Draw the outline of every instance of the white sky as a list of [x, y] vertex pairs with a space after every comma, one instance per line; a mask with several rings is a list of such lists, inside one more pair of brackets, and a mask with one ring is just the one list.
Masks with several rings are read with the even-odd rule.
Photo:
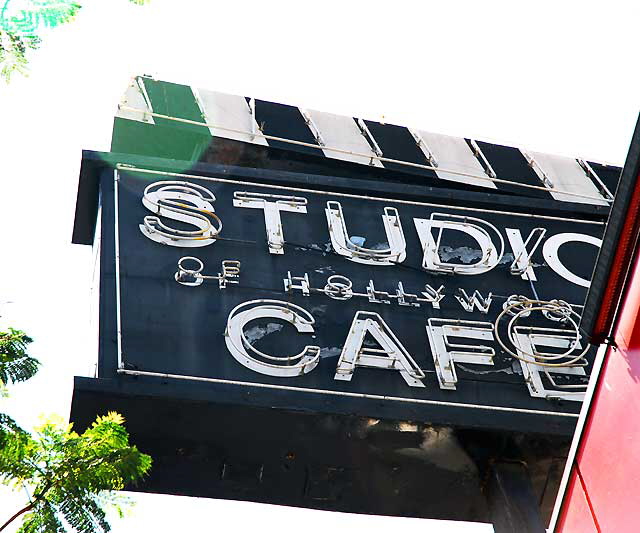
[[[44, 363], [39, 375], [28, 383], [13, 387], [11, 399], [0, 401], [0, 411], [11, 413], [27, 429], [36, 422], [38, 413], [56, 413], [68, 418], [73, 375], [88, 375], [96, 353], [88, 325], [91, 248], [70, 244], [81, 148], [108, 150], [113, 114], [131, 75], [138, 74], [322, 110], [420, 127], [424, 130], [524, 145], [536, 150], [578, 156], [622, 165], [639, 109], [639, 76], [637, 66], [637, 22], [640, 18], [640, 5], [632, 2], [514, 1], [427, 1], [217, 2], [190, 0], [155, 0], [141, 9], [124, 0], [87, 0], [77, 22], [47, 33], [41, 50], [33, 55], [30, 78], [15, 77], [10, 86], [0, 86], [0, 152], [1, 198], [0, 325], [24, 329], [36, 339], [31, 353]], [[135, 495], [139, 503], [129, 518], [113, 523], [115, 533], [140, 531], [211, 530], [316, 531], [361, 528], [373, 533], [394, 528], [406, 531], [492, 531], [490, 526], [346, 515], [237, 502]], [[0, 521], [5, 519], [21, 506], [25, 494], [12, 495], [0, 490]]]

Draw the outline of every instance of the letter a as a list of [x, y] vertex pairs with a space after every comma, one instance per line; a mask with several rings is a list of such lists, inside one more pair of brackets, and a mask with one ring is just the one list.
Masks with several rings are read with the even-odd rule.
[[[398, 370], [408, 386], [417, 387], [426, 387], [422, 381], [425, 375], [383, 320], [377, 313], [359, 311], [355, 315], [338, 362], [334, 379], [348, 381], [352, 379], [356, 367], [380, 368]], [[382, 349], [367, 348], [363, 345], [367, 333], [371, 334]]]

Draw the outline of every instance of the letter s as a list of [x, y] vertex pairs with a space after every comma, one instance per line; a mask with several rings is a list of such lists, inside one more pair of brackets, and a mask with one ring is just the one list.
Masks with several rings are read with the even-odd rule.
[[[138, 226], [144, 235], [155, 242], [176, 247], [202, 247], [212, 244], [222, 229], [222, 223], [220, 219], [214, 212], [213, 203], [216, 199], [212, 192], [199, 185], [181, 181], [158, 181], [147, 186], [143, 194], [142, 202], [144, 206], [157, 215], [144, 217], [144, 222]], [[161, 216], [194, 226], [196, 230], [181, 229], [168, 226], [159, 218]], [[211, 220], [216, 221], [214, 225]]]

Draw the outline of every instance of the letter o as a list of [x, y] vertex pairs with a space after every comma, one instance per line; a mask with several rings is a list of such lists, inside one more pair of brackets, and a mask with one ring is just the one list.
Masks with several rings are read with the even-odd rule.
[[565, 267], [560, 260], [558, 256], [558, 249], [565, 243], [573, 241], [588, 243], [598, 247], [602, 245], [602, 240], [589, 235], [578, 233], [561, 233], [548, 238], [544, 244], [543, 251], [543, 255], [546, 262], [557, 274], [569, 281], [577, 285], [588, 288], [590, 285], [590, 281], [578, 276]]

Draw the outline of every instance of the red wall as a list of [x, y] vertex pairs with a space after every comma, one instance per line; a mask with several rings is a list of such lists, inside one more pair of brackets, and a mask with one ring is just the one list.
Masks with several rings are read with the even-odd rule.
[[621, 314], [614, 336], [617, 349], [609, 348], [594, 396], [580, 444], [556, 529], [556, 533], [588, 533], [595, 532], [640, 533], [640, 262], [636, 256], [634, 269], [623, 300]]

